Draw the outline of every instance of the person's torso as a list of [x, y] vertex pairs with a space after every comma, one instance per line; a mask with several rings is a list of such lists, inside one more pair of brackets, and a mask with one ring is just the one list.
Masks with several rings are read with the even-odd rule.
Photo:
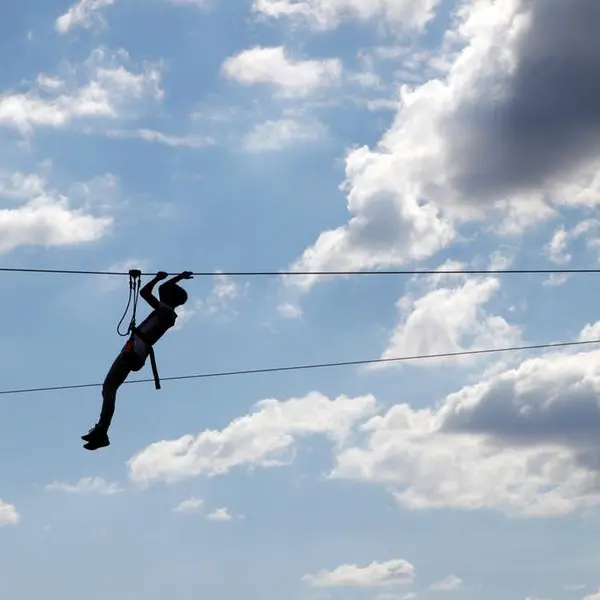
[[164, 334], [167, 330], [174, 326], [177, 318], [175, 310], [165, 304], [160, 303], [158, 307], [142, 322], [138, 328], [140, 335], [147, 344], [154, 345]]

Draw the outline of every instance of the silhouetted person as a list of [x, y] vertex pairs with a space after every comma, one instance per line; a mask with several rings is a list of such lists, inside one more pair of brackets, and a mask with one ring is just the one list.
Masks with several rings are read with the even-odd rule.
[[175, 309], [185, 303], [188, 298], [187, 292], [177, 284], [181, 279], [192, 279], [192, 272], [186, 271], [174, 277], [159, 287], [159, 300], [153, 294], [153, 288], [158, 282], [167, 278], [168, 274], [161, 271], [140, 290], [140, 295], [154, 309], [133, 333], [111, 366], [102, 387], [102, 404], [99, 422], [85, 435], [80, 438], [86, 442], [84, 449], [93, 450], [111, 445], [108, 433], [115, 409], [116, 395], [119, 388], [125, 381], [129, 374], [142, 369], [155, 343], [175, 324], [177, 317]]

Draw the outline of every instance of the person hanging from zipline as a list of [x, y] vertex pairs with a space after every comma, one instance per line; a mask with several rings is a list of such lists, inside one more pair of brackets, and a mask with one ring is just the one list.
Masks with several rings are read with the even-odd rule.
[[[97, 424], [86, 434], [80, 438], [87, 443], [83, 447], [88, 450], [96, 450], [110, 445], [108, 433], [114, 415], [117, 391], [131, 373], [141, 370], [150, 355], [156, 389], [161, 389], [154, 354], [153, 346], [166, 332], [175, 325], [177, 317], [176, 308], [183, 305], [188, 299], [188, 293], [177, 284], [180, 280], [193, 278], [193, 272], [185, 271], [159, 286], [159, 298], [154, 297], [153, 290], [155, 285], [169, 276], [166, 272], [160, 272], [140, 289], [141, 272], [133, 269], [130, 273], [130, 296], [125, 313], [117, 329], [119, 335], [129, 338], [109, 370], [102, 387], [102, 403], [100, 416]], [[135, 322], [138, 294], [153, 308], [150, 314], [137, 328]], [[133, 315], [127, 333], [121, 334], [119, 328], [128, 311], [133, 298]]]

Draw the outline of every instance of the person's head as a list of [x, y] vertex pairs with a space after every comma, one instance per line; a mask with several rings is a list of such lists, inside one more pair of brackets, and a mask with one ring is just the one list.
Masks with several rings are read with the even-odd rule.
[[168, 305], [173, 308], [183, 305], [188, 300], [188, 295], [186, 291], [177, 284], [168, 282], [159, 287], [159, 298], [161, 302]]

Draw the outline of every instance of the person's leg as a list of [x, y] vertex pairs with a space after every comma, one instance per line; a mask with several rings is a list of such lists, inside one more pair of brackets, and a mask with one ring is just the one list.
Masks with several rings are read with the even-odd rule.
[[121, 352], [113, 363], [105, 379], [102, 389], [102, 406], [98, 425], [103, 431], [108, 432], [111, 424], [115, 409], [117, 391], [131, 372], [131, 359], [127, 352]]
[[123, 383], [131, 371], [131, 359], [129, 353], [124, 349], [117, 357], [113, 363], [105, 379], [102, 389], [102, 405], [99, 422], [85, 435], [81, 436], [81, 439], [87, 442], [83, 447], [88, 450], [94, 450], [111, 445], [108, 436], [108, 431], [115, 411], [116, 395], [118, 389]]

